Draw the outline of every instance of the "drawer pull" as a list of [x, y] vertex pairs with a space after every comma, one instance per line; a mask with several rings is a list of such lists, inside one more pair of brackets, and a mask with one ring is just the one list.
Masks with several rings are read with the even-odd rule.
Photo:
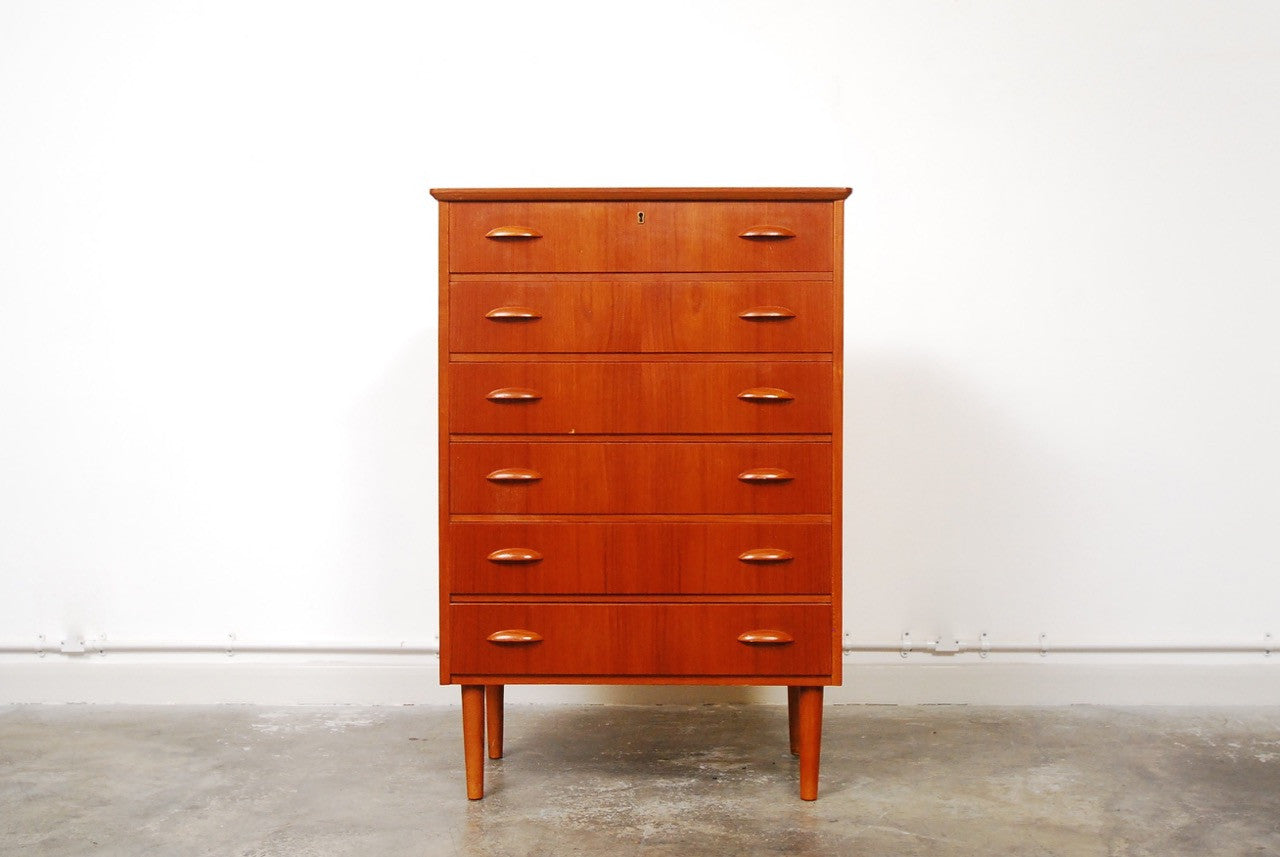
[[779, 468], [763, 467], [750, 469], [739, 474], [737, 478], [741, 481], [749, 483], [766, 484], [780, 484], [792, 481], [795, 477], [789, 471]]
[[745, 310], [739, 314], [739, 318], [748, 321], [758, 322], [777, 321], [785, 321], [796, 317], [795, 312], [785, 307], [779, 306], [759, 306]]
[[741, 562], [757, 564], [767, 564], [788, 562], [794, 559], [794, 555], [785, 549], [769, 548], [758, 548], [745, 551], [737, 557]]
[[492, 309], [485, 314], [485, 318], [495, 322], [514, 322], [535, 321], [542, 318], [541, 314], [532, 308], [520, 306], [505, 306]]
[[756, 226], [739, 233], [739, 237], [747, 240], [770, 241], [788, 240], [796, 237], [796, 233], [784, 227], [776, 226]]
[[487, 555], [486, 559], [491, 562], [501, 564], [524, 564], [540, 562], [544, 556], [534, 549], [515, 547], [495, 550]]
[[508, 644], [519, 645], [536, 643], [543, 640], [542, 636], [536, 632], [522, 629], [507, 629], [493, 632], [486, 639], [491, 642], [499, 644]]
[[520, 241], [536, 239], [542, 237], [540, 233], [526, 227], [514, 226], [501, 226], [490, 230], [485, 234], [486, 239], [501, 241]]
[[784, 389], [767, 387], [755, 387], [743, 391], [736, 396], [741, 400], [754, 403], [783, 403], [792, 401], [795, 397]]
[[493, 390], [486, 395], [487, 400], [497, 403], [511, 403], [534, 402], [541, 400], [542, 396], [539, 392], [528, 388], [512, 387], [506, 387]]
[[491, 482], [503, 484], [519, 484], [536, 482], [542, 479], [541, 474], [533, 470], [525, 468], [514, 467], [510, 468], [502, 468], [489, 473], [485, 478]]
[[794, 642], [794, 637], [785, 631], [765, 629], [758, 629], [745, 632], [738, 636], [738, 641], [748, 645], [782, 645]]

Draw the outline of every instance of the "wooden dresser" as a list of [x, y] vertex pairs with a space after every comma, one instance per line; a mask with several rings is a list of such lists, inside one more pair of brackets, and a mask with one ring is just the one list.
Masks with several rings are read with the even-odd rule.
[[787, 686], [791, 751], [799, 756], [800, 797], [817, 796], [823, 686], [841, 683], [841, 538], [842, 237], [844, 188], [433, 189], [440, 204], [440, 576], [441, 682], [461, 685], [468, 798], [482, 798], [486, 720], [490, 758], [502, 756], [502, 687], [512, 683], [770, 685]]

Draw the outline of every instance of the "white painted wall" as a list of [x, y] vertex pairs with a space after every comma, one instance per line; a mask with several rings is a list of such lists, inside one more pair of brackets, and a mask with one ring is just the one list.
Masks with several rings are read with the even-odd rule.
[[[1280, 637], [1280, 337], [1280, 6], [1269, 2], [709, 2], [585, 3], [45, 2], [0, 3], [0, 643], [79, 635], [137, 640], [432, 641], [435, 616], [435, 209], [428, 186], [854, 185], [847, 212], [847, 627], [857, 641], [986, 633], [1001, 641], [1182, 642]], [[0, 699], [135, 699], [64, 656], [0, 655]], [[934, 656], [916, 655], [897, 671], [904, 698], [959, 699], [963, 691], [928, 691]], [[197, 697], [212, 684], [184, 658], [165, 660], [172, 698]], [[418, 699], [434, 674], [420, 666], [386, 701]], [[1037, 676], [1008, 697], [1062, 702]], [[347, 668], [321, 699], [357, 697]], [[1162, 665], [1203, 668], [1203, 659], [1166, 655]], [[1187, 699], [1212, 701], [1202, 681]]]

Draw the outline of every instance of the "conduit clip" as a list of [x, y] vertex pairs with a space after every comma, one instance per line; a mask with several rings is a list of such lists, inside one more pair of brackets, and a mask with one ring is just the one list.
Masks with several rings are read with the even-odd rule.
[[990, 652], [990, 646], [988, 634], [984, 632], [980, 634], [979, 645], [979, 658], [986, 659]]
[[1039, 653], [1041, 657], [1047, 657], [1048, 651], [1047, 634], [1041, 633], [1039, 636]]
[[912, 649], [912, 644], [909, 631], [903, 633], [901, 637], [901, 646], [900, 655], [903, 659], [907, 659]]
[[1272, 633], [1264, 633], [1264, 656], [1269, 657], [1272, 653]]
[[74, 637], [70, 639], [61, 641], [60, 650], [63, 654], [84, 654], [86, 651], [85, 642], [82, 638]]

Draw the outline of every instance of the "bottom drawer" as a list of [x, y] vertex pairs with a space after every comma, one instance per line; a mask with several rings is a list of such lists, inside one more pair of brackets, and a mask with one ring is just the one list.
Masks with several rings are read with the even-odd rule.
[[823, 604], [540, 604], [463, 604], [450, 606], [449, 656], [451, 673], [465, 676], [830, 676], [833, 640], [831, 607]]

